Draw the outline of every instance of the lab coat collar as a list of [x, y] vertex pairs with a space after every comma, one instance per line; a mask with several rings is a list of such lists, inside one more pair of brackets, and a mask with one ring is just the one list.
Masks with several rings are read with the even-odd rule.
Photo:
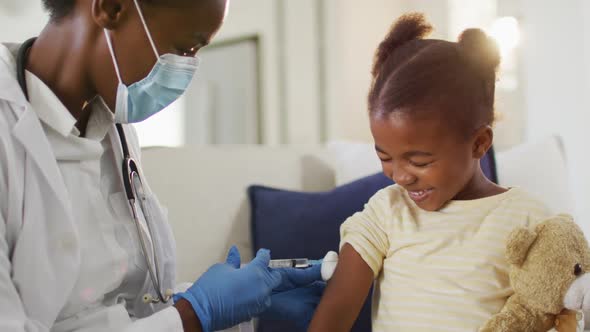
[[72, 133], [80, 135], [75, 126], [76, 119], [48, 86], [32, 73], [27, 70], [26, 75], [27, 86], [29, 93], [29, 101], [41, 121], [65, 138]]
[[39, 119], [34, 111], [30, 107], [26, 107], [24, 111], [20, 116], [15, 126], [13, 127], [12, 132], [16, 140], [22, 144], [28, 156], [33, 159], [57, 196], [63, 207], [69, 210], [71, 207], [68, 203], [68, 196], [63, 179], [57, 164], [56, 158], [46, 136]]
[[34, 160], [45, 177], [58, 198], [65, 208], [70, 209], [67, 203], [67, 195], [66, 188], [57, 165], [56, 159], [53, 153], [38, 117], [26, 99], [20, 87], [16, 78], [16, 61], [15, 56], [19, 46], [14, 44], [0, 44], [0, 99], [14, 105], [18, 111], [16, 112], [17, 122], [12, 129], [13, 135], [23, 146], [29, 156]]
[[[63, 137], [74, 136], [80, 136], [80, 132], [76, 126], [76, 120], [67, 108], [63, 104], [50, 88], [35, 75], [27, 71], [26, 75], [29, 91], [30, 103], [40, 119], [44, 124]], [[101, 142], [114, 123], [114, 114], [105, 103], [101, 97], [97, 96], [89, 102], [86, 112], [90, 112], [85, 138]]]
[[12, 44], [0, 44], [0, 99], [16, 105], [19, 107], [25, 107], [28, 103], [20, 87], [16, 78], [16, 54], [20, 45]]
[[96, 96], [93, 100], [90, 101], [91, 112], [92, 112], [88, 125], [86, 134], [88, 138], [90, 138], [102, 141], [111, 129], [114, 128], [115, 120], [114, 114], [109, 108], [104, 101], [100, 96]]
[[[36, 111], [40, 120], [65, 137], [72, 133], [79, 135], [75, 125], [76, 121], [73, 117], [61, 102], [46, 85], [37, 78], [34, 74], [27, 72], [26, 77], [29, 88], [33, 94], [38, 96], [38, 101], [49, 101], [51, 106], [43, 105], [34, 105]], [[0, 99], [17, 105], [17, 107], [26, 107], [30, 105], [20, 87], [16, 78], [16, 55], [20, 46], [17, 44], [0, 44]], [[109, 124], [114, 122], [114, 116], [101, 99], [97, 97], [92, 102], [93, 111], [99, 114], [90, 118], [94, 124], [99, 124], [98, 136], [104, 136], [110, 127]]]

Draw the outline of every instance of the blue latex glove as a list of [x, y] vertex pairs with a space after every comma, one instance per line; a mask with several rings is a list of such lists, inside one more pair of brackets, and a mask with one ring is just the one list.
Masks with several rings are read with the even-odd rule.
[[175, 294], [174, 301], [183, 298], [190, 302], [201, 323], [204, 332], [222, 330], [236, 325], [258, 315], [270, 307], [272, 290], [280, 286], [282, 279], [281, 272], [269, 269], [270, 251], [261, 249], [254, 260], [244, 267], [240, 269], [240, 255], [237, 247], [231, 247], [225, 264], [215, 264], [204, 274], [184, 293]]
[[314, 265], [311, 267], [303, 269], [289, 268], [282, 268], [274, 269], [274, 271], [280, 273], [281, 279], [280, 285], [272, 290], [275, 292], [287, 291], [296, 288], [306, 286], [315, 282], [322, 280], [321, 273], [321, 265]]
[[321, 266], [318, 265], [307, 269], [277, 269], [276, 271], [280, 272], [282, 279], [281, 284], [274, 290], [271, 299], [271, 307], [262, 314], [259, 318], [271, 320], [293, 321], [297, 327], [303, 331], [307, 330], [319, 302], [326, 286], [325, 282], [321, 281]]

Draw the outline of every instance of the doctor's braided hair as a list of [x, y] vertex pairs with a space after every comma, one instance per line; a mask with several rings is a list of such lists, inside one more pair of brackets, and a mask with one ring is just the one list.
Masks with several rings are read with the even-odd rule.
[[395, 112], [404, 112], [410, 114], [424, 111], [441, 113], [464, 137], [468, 137], [479, 127], [493, 123], [495, 85], [497, 68], [500, 62], [500, 56], [497, 44], [480, 29], [467, 29], [460, 36], [457, 43], [434, 39], [425, 39], [433, 29], [422, 13], [409, 13], [399, 18], [395, 23], [376, 51], [372, 73], [373, 79], [368, 98], [369, 113], [371, 117], [383, 117]]

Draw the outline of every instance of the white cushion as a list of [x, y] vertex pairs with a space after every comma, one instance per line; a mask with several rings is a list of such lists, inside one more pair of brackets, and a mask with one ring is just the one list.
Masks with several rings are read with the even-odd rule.
[[377, 155], [373, 144], [355, 142], [339, 141], [335, 141], [327, 144], [327, 148], [335, 173], [336, 185], [339, 186], [353, 181], [382, 171], [381, 163]]
[[513, 186], [520, 187], [536, 197], [547, 205], [553, 213], [568, 213], [573, 214], [573, 199], [568, 184], [567, 167], [560, 139], [554, 135], [543, 139], [520, 145], [509, 150], [497, 154], [496, 158], [499, 183], [507, 187]]

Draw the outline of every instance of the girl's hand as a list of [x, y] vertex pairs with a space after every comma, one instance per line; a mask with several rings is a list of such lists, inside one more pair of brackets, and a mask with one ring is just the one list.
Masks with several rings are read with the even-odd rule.
[[556, 326], [555, 329], [559, 332], [576, 332], [578, 325], [578, 312], [567, 309], [564, 309], [557, 317], [555, 322]]

